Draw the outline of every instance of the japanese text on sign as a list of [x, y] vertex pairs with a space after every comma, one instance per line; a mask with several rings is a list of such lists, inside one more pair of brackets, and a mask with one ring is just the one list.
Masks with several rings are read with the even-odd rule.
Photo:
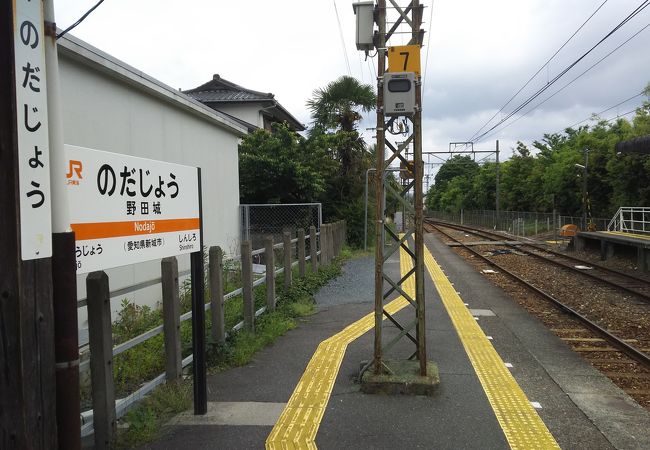
[[200, 251], [200, 224], [198, 194], [198, 177], [196, 168], [146, 159], [66, 145], [67, 171], [61, 178], [65, 183], [70, 209], [70, 223], [76, 239], [77, 274], [181, 254]]
[[49, 148], [48, 136], [46, 79], [42, 6], [41, 1], [15, 0], [14, 31], [15, 77], [16, 98], [19, 184], [21, 235], [21, 256], [23, 260], [29, 260], [48, 257], [52, 255], [51, 242], [51, 222]]

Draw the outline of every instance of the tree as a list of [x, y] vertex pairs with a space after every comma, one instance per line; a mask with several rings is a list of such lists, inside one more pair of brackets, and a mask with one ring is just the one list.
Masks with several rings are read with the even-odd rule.
[[362, 117], [361, 113], [369, 111], [374, 108], [376, 99], [372, 86], [359, 83], [356, 79], [347, 76], [343, 76], [321, 89], [316, 89], [307, 104], [312, 113], [313, 125], [309, 132], [308, 140], [316, 145], [327, 149], [327, 153], [335, 163], [336, 169], [327, 179], [327, 187], [322, 197], [324, 214], [327, 220], [340, 218], [348, 220], [349, 235], [353, 244], [362, 244], [359, 236], [363, 236], [363, 199], [365, 172], [372, 164], [372, 155], [368, 150], [364, 141], [357, 131], [357, 123]]
[[341, 76], [340, 78], [330, 83], [323, 89], [316, 89], [313, 93], [313, 98], [306, 102], [311, 112], [315, 129], [351, 132], [356, 130], [356, 123], [362, 119], [360, 111], [367, 112], [373, 109], [376, 104], [376, 98], [372, 86], [363, 84], [353, 77]]
[[[435, 183], [430, 189], [426, 197], [426, 207], [433, 210], [446, 209], [444, 210], [455, 211], [470, 206], [471, 200], [471, 194], [470, 190], [472, 181], [474, 177], [479, 171], [479, 166], [470, 156], [454, 155], [442, 165], [434, 179]], [[455, 182], [452, 187], [454, 191], [453, 195], [447, 193], [450, 183], [457, 178], [463, 179]], [[464, 192], [461, 187], [465, 188]]]
[[501, 182], [503, 203], [504, 209], [508, 209], [518, 211], [529, 211], [534, 209], [535, 200], [537, 197], [536, 186], [531, 181], [531, 176], [533, 172], [534, 157], [531, 154], [529, 149], [522, 143], [518, 142], [516, 152], [503, 168], [503, 174]]
[[273, 132], [258, 130], [246, 136], [240, 145], [239, 152], [240, 196], [242, 203], [294, 203], [315, 201], [327, 188], [326, 181], [334, 171], [334, 164], [328, 156], [325, 149], [316, 145], [310, 145], [302, 137], [290, 130], [286, 124], [273, 124]]

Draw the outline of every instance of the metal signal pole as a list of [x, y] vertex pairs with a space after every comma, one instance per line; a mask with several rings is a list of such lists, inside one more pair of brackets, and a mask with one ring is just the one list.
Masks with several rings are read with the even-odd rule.
[[[386, 134], [387, 126], [384, 105], [384, 75], [386, 71], [387, 43], [400, 26], [411, 28], [411, 39], [408, 45], [417, 46], [417, 55], [406, 55], [419, 57], [423, 34], [421, 29], [422, 7], [417, 0], [413, 0], [404, 8], [398, 6], [396, 1], [390, 1], [399, 16], [388, 31], [386, 19], [387, 15], [386, 0], [379, 0], [377, 6], [378, 39], [376, 43], [378, 59], [376, 196], [377, 205], [385, 205], [384, 192], [397, 197], [413, 218], [401, 238], [386, 225], [384, 209], [378, 206], [376, 214], [375, 283], [375, 330], [373, 368], [377, 375], [385, 370], [385, 353], [399, 340], [407, 338], [416, 345], [416, 350], [408, 359], [418, 358], [420, 376], [427, 376], [427, 367], [425, 323], [424, 271], [423, 210], [423, 176], [421, 115], [422, 105], [421, 78], [417, 67], [415, 86], [415, 113], [409, 117], [413, 126], [411, 135], [400, 144], [389, 141]], [[403, 324], [384, 309], [384, 303], [395, 291], [403, 295], [415, 309], [414, 318]], [[414, 178], [398, 193], [386, 180], [385, 171], [396, 159], [406, 166], [414, 165]], [[413, 261], [414, 269], [401, 279], [395, 280], [385, 271], [384, 262], [401, 249], [405, 250]], [[384, 316], [400, 330], [400, 336], [384, 346], [382, 338], [382, 325]], [[404, 289], [406, 283], [411, 281], [414, 276], [415, 290], [414, 297]], [[407, 160], [406, 153], [411, 142], [413, 146], [413, 162]], [[410, 249], [407, 243], [410, 238], [414, 239], [414, 249]], [[392, 153], [387, 159], [385, 153], [387, 146]], [[404, 71], [408, 71], [407, 58], [404, 62]], [[415, 337], [409, 331], [415, 328]]]

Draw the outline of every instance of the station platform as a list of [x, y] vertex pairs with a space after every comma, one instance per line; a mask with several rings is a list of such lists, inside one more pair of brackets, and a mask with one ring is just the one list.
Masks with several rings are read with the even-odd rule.
[[[353, 259], [345, 265], [343, 275], [322, 289], [317, 296], [318, 311], [256, 356], [251, 364], [208, 377], [208, 415], [182, 414], [174, 419], [160, 440], [144, 447], [154, 449], [261, 449], [319, 448], [324, 449], [403, 449], [408, 448], [463, 449], [552, 448], [575, 449], [650, 449], [650, 414], [577, 355], [547, 329], [444, 244], [429, 234], [426, 238], [426, 329], [428, 358], [439, 367], [440, 383], [433, 396], [379, 395], [361, 393], [357, 378], [361, 361], [372, 359], [374, 262], [372, 257]], [[413, 344], [402, 339], [389, 357], [402, 360], [413, 352]], [[408, 257], [389, 259], [386, 266], [396, 274], [408, 269]], [[388, 305], [397, 315], [414, 313], [401, 297]], [[397, 330], [386, 320], [383, 329], [387, 339]]]
[[614, 231], [597, 231], [595, 232], [578, 232], [574, 239], [574, 245], [576, 250], [582, 250], [590, 247], [595, 248], [599, 247], [602, 260], [606, 260], [616, 254], [632, 259], [636, 259], [636, 264], [639, 269], [644, 272], [650, 272], [650, 235], [644, 234]]

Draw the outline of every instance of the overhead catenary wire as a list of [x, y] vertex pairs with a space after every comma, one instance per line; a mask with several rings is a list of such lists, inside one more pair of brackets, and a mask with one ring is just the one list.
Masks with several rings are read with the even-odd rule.
[[336, 3], [336, 0], [333, 0], [333, 3], [336, 16], [343, 50], [344, 58], [346, 63], [348, 74], [351, 78], [352, 74], [350, 64], [345, 43], [344, 35], [343, 33], [339, 15]]
[[563, 86], [547, 98], [533, 106], [514, 120], [501, 128], [490, 133], [480, 139], [484, 140], [514, 124], [545, 103], [550, 100], [598, 65], [633, 39], [650, 26], [650, 23], [642, 28], [597, 61], [577, 76]]
[[549, 64], [557, 55], [582, 29], [593, 17], [607, 2], [609, 0], [604, 0], [598, 7], [578, 28], [555, 52], [524, 84], [489, 120], [474, 133], [468, 141], [470, 141], [474, 138], [500, 113], [521, 93], [523, 89], [527, 87], [534, 78], [546, 67], [548, 67]]
[[58, 40], [59, 39], [77, 26], [81, 23], [99, 6], [105, 1], [103, 0], [99, 0], [96, 4], [85, 13], [75, 22], [67, 28], [58, 34], [57, 33], [56, 39]]
[[[637, 111], [639, 107], [636, 108], [623, 113], [620, 113], [608, 119], [603, 119], [598, 122], [603, 122], [608, 123], [612, 121], [620, 119], [628, 115], [636, 112]], [[591, 119], [591, 117], [590, 117], [567, 128], [572, 128], [576, 125], [583, 122]], [[552, 134], [557, 134], [560, 132], [556, 132]], [[612, 106], [614, 107], [608, 108], [611, 109], [617, 106]], [[600, 114], [599, 112], [596, 116]]]
[[596, 48], [611, 36], [629, 21], [638, 14], [650, 4], [650, 0], [645, 0], [631, 13], [581, 56], [563, 70], [551, 80], [498, 122], [480, 135], [472, 139], [471, 142], [479, 142], [487, 135], [520, 111], [527, 106], [549, 88], [587, 56]]
[[[624, 100], [597, 113], [592, 114], [591, 116], [564, 128], [566, 129], [571, 128], [593, 119], [594, 117], [598, 117], [602, 114], [620, 106], [640, 96], [645, 94], [641, 92]], [[636, 107], [634, 111], [636, 111]], [[624, 115], [628, 113], [622, 114]]]
[[430, 8], [429, 30], [427, 38], [426, 56], [425, 61], [425, 66], [422, 79], [422, 92], [425, 92], [426, 81], [426, 77], [428, 65], [430, 45], [430, 40], [432, 32], [431, 28], [432, 24], [433, 11], [435, 0], [432, 0]]
[[606, 122], [610, 122], [621, 118], [625, 116], [636, 112], [638, 108], [635, 108], [635, 109], [628, 111], [624, 113], [618, 114], [615, 116], [609, 119], [605, 119], [604, 121]]

